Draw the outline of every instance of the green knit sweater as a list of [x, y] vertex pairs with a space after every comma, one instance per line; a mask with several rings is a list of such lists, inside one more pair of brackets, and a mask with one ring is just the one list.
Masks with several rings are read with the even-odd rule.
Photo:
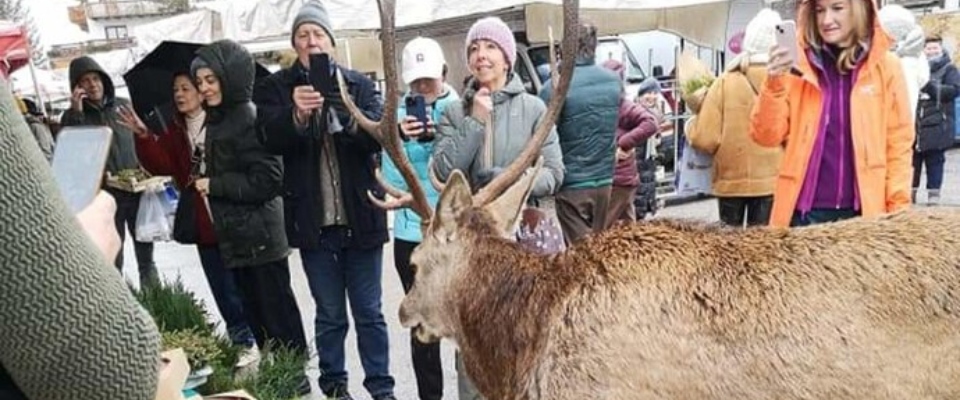
[[115, 269], [86, 236], [60, 196], [49, 167], [37, 147], [24, 120], [16, 110], [8, 83], [0, 79], [0, 363], [30, 400], [103, 400], [153, 400], [156, 388], [159, 353], [159, 337], [157, 328], [148, 315], [136, 301]]

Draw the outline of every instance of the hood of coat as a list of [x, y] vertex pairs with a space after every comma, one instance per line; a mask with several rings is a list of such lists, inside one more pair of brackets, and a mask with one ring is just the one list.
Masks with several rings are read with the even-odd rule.
[[925, 43], [925, 35], [923, 29], [917, 22], [913, 12], [899, 5], [893, 4], [885, 6], [879, 10], [878, 15], [881, 24], [886, 31], [895, 41], [894, 49], [898, 56], [922, 57]]
[[103, 68], [92, 58], [88, 56], [83, 56], [71, 61], [69, 68], [69, 78], [71, 90], [75, 89], [79, 83], [80, 79], [86, 74], [90, 72], [94, 72], [99, 73], [103, 87], [103, 104], [110, 104], [115, 98], [115, 89], [113, 81]]
[[223, 98], [222, 105], [231, 106], [248, 102], [252, 99], [255, 77], [255, 62], [251, 54], [240, 44], [230, 40], [220, 40], [198, 50], [197, 55], [213, 72], [219, 79]]

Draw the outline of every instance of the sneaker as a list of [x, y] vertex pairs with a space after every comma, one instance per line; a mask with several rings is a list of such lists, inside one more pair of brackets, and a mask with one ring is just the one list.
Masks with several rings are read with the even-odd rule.
[[325, 393], [326, 399], [331, 400], [353, 400], [353, 397], [349, 393], [346, 387], [334, 388], [330, 393]]
[[934, 206], [939, 205], [940, 201], [940, 191], [938, 190], [928, 190], [927, 195], [927, 204], [930, 206]]
[[254, 346], [252, 346], [247, 348], [241, 353], [235, 366], [238, 369], [242, 369], [250, 366], [255, 365], [260, 362], [261, 356], [259, 350]]
[[304, 375], [297, 389], [297, 394], [302, 397], [302, 396], [306, 396], [312, 393], [312, 390], [309, 378], [308, 376]]

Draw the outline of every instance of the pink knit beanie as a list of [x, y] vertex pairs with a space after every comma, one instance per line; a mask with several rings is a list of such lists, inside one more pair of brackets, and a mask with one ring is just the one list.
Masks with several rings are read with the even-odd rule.
[[474, 41], [482, 39], [491, 41], [497, 44], [504, 53], [507, 62], [512, 67], [516, 60], [516, 44], [513, 33], [510, 29], [500, 18], [494, 17], [487, 17], [479, 20], [472, 25], [466, 37], [465, 46], [465, 52]]

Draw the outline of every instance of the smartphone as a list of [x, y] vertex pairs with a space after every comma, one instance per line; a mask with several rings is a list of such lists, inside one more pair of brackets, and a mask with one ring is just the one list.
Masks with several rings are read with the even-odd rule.
[[426, 127], [428, 122], [427, 111], [424, 97], [420, 95], [407, 96], [405, 101], [406, 111], [406, 115], [415, 117]]
[[100, 190], [103, 180], [106, 161], [113, 138], [112, 129], [102, 126], [69, 126], [61, 129], [54, 152], [52, 163], [52, 168], [55, 179], [63, 197], [72, 211], [77, 214], [90, 204]]
[[328, 96], [335, 93], [334, 78], [329, 55], [325, 53], [310, 54], [310, 68], [309, 75], [310, 81], [316, 91]]
[[799, 59], [798, 43], [796, 27], [796, 23], [791, 20], [784, 20], [776, 25], [775, 30], [776, 42], [778, 46], [787, 50], [794, 63], [795, 68]]

